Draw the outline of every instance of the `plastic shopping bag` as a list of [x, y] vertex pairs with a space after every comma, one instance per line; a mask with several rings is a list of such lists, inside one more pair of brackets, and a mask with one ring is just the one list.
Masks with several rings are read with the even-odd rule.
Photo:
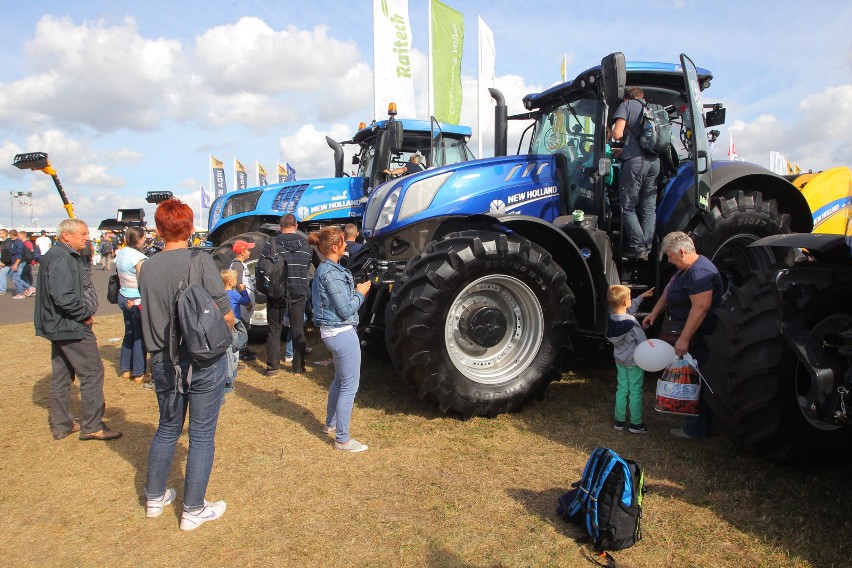
[[699, 411], [699, 402], [701, 383], [701, 379], [695, 360], [688, 355], [677, 359], [667, 368], [663, 372], [657, 383], [655, 410], [659, 412], [689, 416], [697, 416]]

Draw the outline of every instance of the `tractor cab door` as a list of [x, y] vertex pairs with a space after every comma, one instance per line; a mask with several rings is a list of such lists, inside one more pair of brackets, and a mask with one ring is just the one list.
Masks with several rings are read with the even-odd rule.
[[445, 161], [443, 151], [443, 134], [440, 126], [437, 120], [432, 116], [430, 120], [431, 136], [431, 150], [428, 162], [424, 165], [429, 168], [438, 167], [445, 165]]
[[684, 76], [687, 105], [684, 115], [684, 123], [687, 129], [687, 140], [690, 145], [690, 156], [693, 162], [694, 178], [693, 199], [697, 208], [705, 211], [709, 210], [711, 183], [712, 162], [707, 133], [703, 117], [703, 105], [701, 95], [701, 86], [694, 63], [685, 54], [681, 54], [680, 59]]

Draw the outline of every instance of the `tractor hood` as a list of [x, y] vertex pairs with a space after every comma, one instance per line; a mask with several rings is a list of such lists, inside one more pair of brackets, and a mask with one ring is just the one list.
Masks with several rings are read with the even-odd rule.
[[364, 207], [361, 201], [364, 194], [364, 179], [359, 177], [327, 178], [280, 183], [228, 193], [216, 200], [211, 207], [209, 221], [210, 232], [209, 240], [214, 243], [222, 242], [237, 234], [258, 230], [265, 224], [276, 223], [281, 216], [288, 213], [294, 214], [299, 222], [338, 222], [342, 219], [362, 216]]

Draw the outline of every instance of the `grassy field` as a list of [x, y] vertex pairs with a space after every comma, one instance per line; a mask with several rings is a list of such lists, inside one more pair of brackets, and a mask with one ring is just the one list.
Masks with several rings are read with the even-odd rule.
[[[588, 566], [583, 532], [555, 516], [556, 498], [578, 479], [590, 449], [603, 444], [644, 465], [647, 482], [642, 542], [615, 555], [620, 566], [848, 566], [852, 544], [848, 488], [852, 467], [777, 466], [744, 455], [721, 437], [701, 443], [673, 438], [667, 431], [681, 420], [652, 413], [653, 380], [646, 380], [646, 420], [652, 431], [643, 437], [611, 429], [614, 376], [606, 353], [549, 387], [545, 398], [516, 414], [465, 421], [445, 416], [414, 398], [387, 363], [366, 357], [352, 425], [353, 436], [371, 446], [365, 454], [343, 454], [320, 432], [333, 368], [315, 364], [329, 356], [315, 331], [308, 338], [314, 348], [304, 377], [282, 373], [278, 379], [263, 379], [258, 365], [243, 367], [221, 415], [217, 438], [217, 453], [207, 498], [228, 501], [224, 518], [188, 534], [178, 530], [180, 502], [158, 519], [145, 519], [143, 501], [147, 451], [158, 420], [154, 394], [116, 377], [121, 316], [98, 317], [95, 326], [106, 368], [106, 421], [125, 435], [115, 442], [53, 441], [47, 425], [50, 345], [34, 336], [31, 324], [4, 325], [0, 406], [5, 426], [0, 433], [0, 557], [4, 566], [432, 566], [465, 567]], [[181, 498], [187, 439], [180, 439], [170, 484]]]

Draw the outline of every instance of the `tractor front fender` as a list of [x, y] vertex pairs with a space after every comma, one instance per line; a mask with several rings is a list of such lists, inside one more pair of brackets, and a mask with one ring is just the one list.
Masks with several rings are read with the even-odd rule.
[[[802, 194], [792, 183], [760, 166], [745, 162], [717, 161], [713, 163], [711, 197], [721, 192], [744, 191], [757, 191], [762, 194], [764, 201], [775, 200], [778, 204], [779, 211], [790, 216], [790, 228], [793, 232], [808, 233], [813, 230], [813, 217], [806, 200]], [[696, 205], [684, 197], [694, 193], [690, 191], [693, 185], [692, 163], [685, 163], [666, 188], [658, 209], [657, 224], [657, 234], [663, 236], [673, 231], [682, 231], [695, 225], [699, 216], [709, 214], [696, 209]]]

